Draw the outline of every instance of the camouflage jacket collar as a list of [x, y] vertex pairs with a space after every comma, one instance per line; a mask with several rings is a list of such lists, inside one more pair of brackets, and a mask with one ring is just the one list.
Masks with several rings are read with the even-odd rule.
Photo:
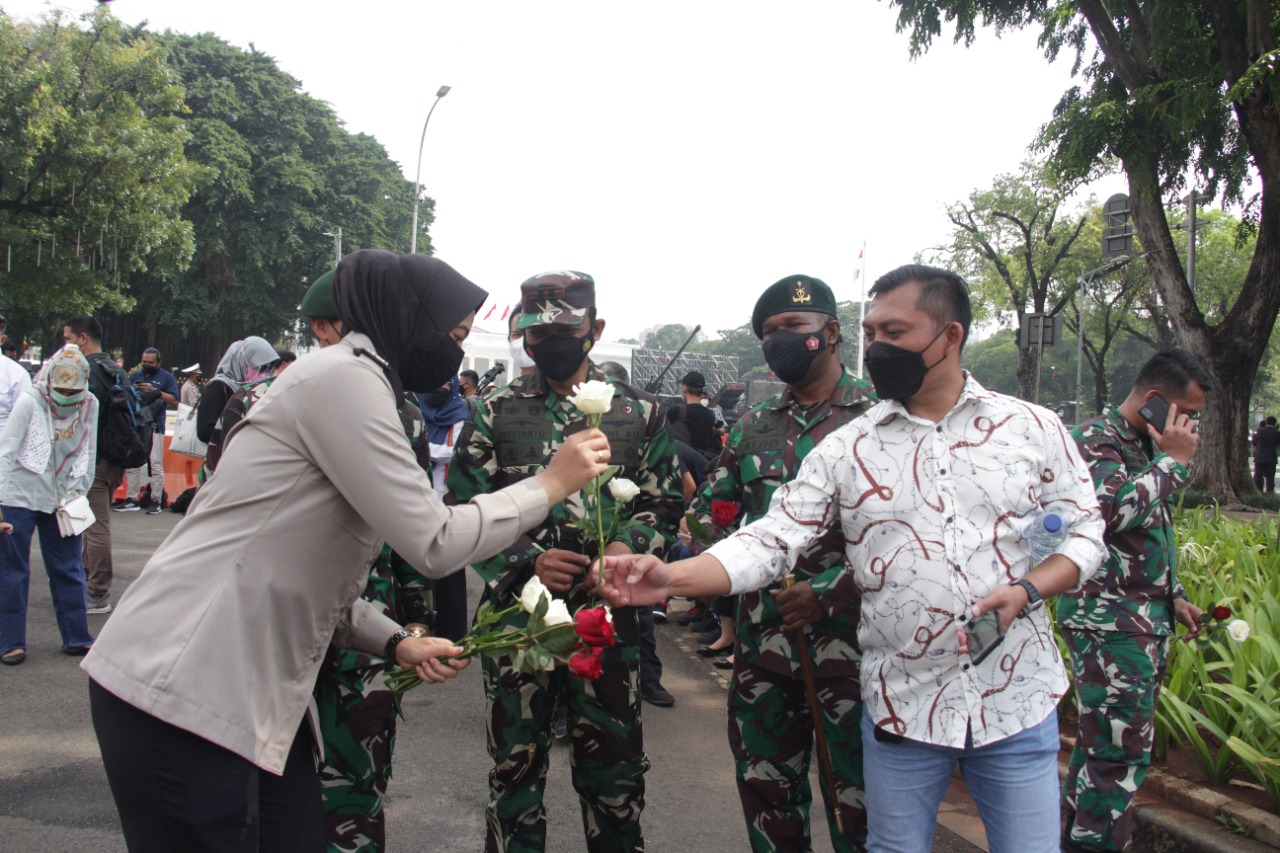
[[[949, 417], [962, 408], [974, 402], [990, 400], [997, 395], [981, 385], [972, 374], [964, 370], [965, 382], [958, 400], [947, 415]], [[882, 425], [897, 417], [912, 418], [902, 402], [898, 400], [886, 400], [880, 402], [866, 414], [875, 425]]]
[[1113, 404], [1109, 404], [1097, 419], [1124, 444], [1133, 446], [1140, 449], [1144, 458], [1150, 461], [1154, 455], [1150, 437], [1130, 423], [1118, 407]]
[[[867, 402], [870, 398], [870, 389], [868, 384], [857, 379], [846, 367], [827, 401], [832, 407], [846, 407]], [[799, 405], [795, 399], [790, 386], [785, 386], [782, 392], [769, 403], [769, 407], [776, 411], [784, 411], [794, 405]]]

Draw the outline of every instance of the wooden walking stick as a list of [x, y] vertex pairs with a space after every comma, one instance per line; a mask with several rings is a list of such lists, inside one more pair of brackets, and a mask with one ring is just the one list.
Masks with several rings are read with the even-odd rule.
[[[840, 807], [831, 758], [827, 742], [821, 709], [804, 629], [800, 628], [791, 632], [796, 646], [806, 693], [813, 721], [820, 770], [830, 793], [833, 813], [838, 831], [844, 833]], [[789, 589], [795, 585], [796, 579], [794, 575], [787, 575], [781, 582], [781, 589]]]

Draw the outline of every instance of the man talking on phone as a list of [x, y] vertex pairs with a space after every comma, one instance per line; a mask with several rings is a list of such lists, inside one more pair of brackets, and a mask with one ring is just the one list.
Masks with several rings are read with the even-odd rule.
[[[616, 604], [642, 604], [673, 595], [699, 596], [750, 591], [784, 575], [832, 526], [841, 525], [847, 564], [861, 593], [858, 641], [861, 646], [862, 732], [869, 851], [876, 853], [928, 853], [939, 806], [958, 762], [980, 811], [992, 853], [1058, 853], [1060, 840], [1057, 704], [1068, 682], [1042, 602], [1088, 579], [1103, 559], [1102, 522], [1088, 469], [1061, 421], [1046, 409], [984, 389], [960, 364], [972, 312], [966, 285], [954, 272], [911, 264], [877, 279], [863, 324], [868, 342], [864, 360], [881, 403], [832, 433], [807, 454], [794, 478], [775, 491], [768, 514], [696, 557], [670, 564], [638, 557], [606, 558], [608, 595]], [[1035, 568], [1026, 535], [1041, 508], [1061, 515], [1071, 534]], [[1004, 629], [966, 634], [962, 626], [973, 618], [993, 619]], [[978, 645], [1000, 642], [988, 655]]]
[[1189, 602], [1174, 574], [1175, 547], [1170, 498], [1185, 482], [1198, 442], [1197, 419], [1215, 383], [1198, 359], [1178, 349], [1157, 353], [1140, 370], [1130, 393], [1120, 407], [1110, 406], [1102, 415], [1078, 425], [1072, 432], [1091, 473], [1105, 524], [1106, 562], [1093, 577], [1058, 601], [1057, 617], [1072, 660], [1080, 727], [1063, 792], [1067, 819], [1062, 851], [1122, 851], [1130, 845], [1133, 827], [1132, 800], [1149, 767], [1153, 741], [1155, 708], [1175, 619], [1194, 631], [1202, 611]]

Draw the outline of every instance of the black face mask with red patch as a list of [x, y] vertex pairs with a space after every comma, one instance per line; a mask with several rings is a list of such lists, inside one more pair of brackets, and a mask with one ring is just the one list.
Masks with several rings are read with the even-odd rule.
[[767, 363], [777, 378], [785, 383], [790, 384], [801, 382], [805, 378], [817, 356], [827, 348], [824, 334], [820, 331], [816, 332], [798, 332], [785, 329], [774, 330], [768, 341], [763, 343], [762, 350]]

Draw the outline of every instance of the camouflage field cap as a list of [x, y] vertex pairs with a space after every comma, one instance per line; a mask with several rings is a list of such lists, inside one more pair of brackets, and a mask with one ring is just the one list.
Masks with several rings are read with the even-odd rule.
[[758, 338], [763, 338], [763, 321], [776, 314], [795, 311], [819, 312], [838, 317], [835, 298], [829, 286], [819, 279], [804, 274], [795, 274], [779, 280], [765, 290], [755, 305], [752, 316], [752, 328]]
[[516, 328], [521, 330], [540, 325], [557, 324], [573, 326], [581, 326], [587, 319], [587, 309], [595, 307], [595, 285], [592, 276], [576, 271], [567, 270], [541, 273], [526, 280], [521, 286], [521, 308], [523, 312], [516, 323]]

